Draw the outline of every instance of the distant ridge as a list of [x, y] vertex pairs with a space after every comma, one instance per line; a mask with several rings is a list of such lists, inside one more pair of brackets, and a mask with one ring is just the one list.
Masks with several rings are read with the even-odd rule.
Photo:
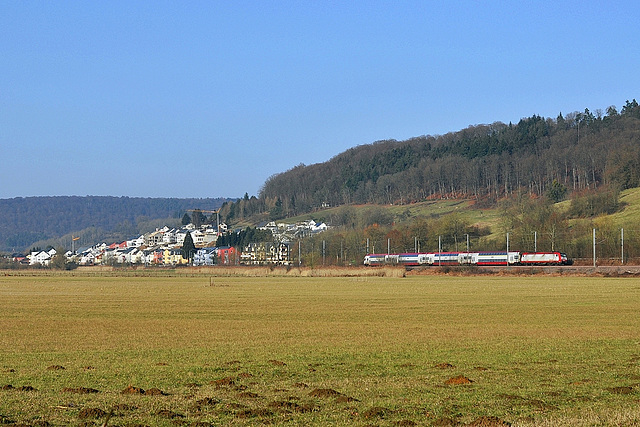
[[216, 210], [229, 198], [154, 198], [97, 196], [43, 196], [39, 197], [19, 197], [8, 199], [0, 199], [0, 251], [20, 252], [25, 250], [36, 243], [58, 238], [72, 232], [85, 237], [79, 244], [89, 244], [98, 243], [91, 240], [107, 237], [116, 238], [130, 238], [132, 234], [141, 233], [143, 228], [152, 226], [153, 220], [171, 218], [179, 220], [188, 209]]

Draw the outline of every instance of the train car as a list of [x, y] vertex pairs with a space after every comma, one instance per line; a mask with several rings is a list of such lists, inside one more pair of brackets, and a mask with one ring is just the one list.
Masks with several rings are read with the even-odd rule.
[[398, 255], [398, 264], [400, 264], [406, 266], [419, 266], [421, 257], [419, 256], [422, 254], [414, 253], [404, 253]]
[[557, 252], [537, 252], [533, 253], [523, 252], [521, 255], [520, 263], [523, 265], [571, 265], [572, 262], [565, 253]]
[[475, 254], [472, 254], [472, 259], [470, 263], [480, 266], [503, 265], [512, 265], [520, 263], [520, 252], [499, 252], [479, 252]]
[[367, 266], [380, 266], [385, 264], [386, 260], [387, 254], [369, 254], [365, 256], [364, 261], [364, 265]]
[[436, 266], [455, 265], [460, 265], [460, 252], [440, 252], [438, 253], [431, 253], [427, 254], [429, 260], [428, 264]]

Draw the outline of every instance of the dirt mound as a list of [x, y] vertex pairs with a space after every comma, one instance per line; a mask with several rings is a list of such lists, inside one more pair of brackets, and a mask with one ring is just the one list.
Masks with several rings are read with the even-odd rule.
[[332, 389], [322, 389], [318, 388], [313, 390], [308, 394], [312, 397], [321, 398], [331, 398], [335, 397], [342, 396], [342, 393]]
[[113, 406], [113, 410], [118, 411], [130, 411], [135, 410], [138, 408], [135, 406], [126, 404], [120, 403], [122, 404], [117, 404]]
[[66, 368], [60, 365], [52, 365], [50, 366], [45, 369], [50, 370], [63, 370]]
[[201, 387], [201, 384], [193, 382], [188, 383], [184, 384], [185, 387], [192, 388], [196, 388]]
[[183, 418], [186, 417], [182, 414], [174, 412], [170, 410], [161, 410], [156, 413], [157, 417], [158, 416], [169, 419], [176, 419]]
[[293, 387], [304, 389], [304, 388], [308, 388], [308, 385], [304, 383], [300, 382], [298, 382], [293, 384]]
[[315, 410], [315, 406], [311, 405], [301, 405], [295, 402], [289, 401], [274, 401], [269, 404], [268, 407], [279, 411], [289, 412], [306, 413], [311, 412]]
[[469, 384], [473, 383], [473, 380], [469, 379], [469, 378], [462, 375], [458, 375], [460, 376], [452, 377], [445, 381], [445, 384], [450, 385], [458, 385]]
[[468, 426], [479, 427], [500, 427], [511, 426], [512, 424], [506, 421], [502, 420], [497, 417], [493, 416], [482, 416], [468, 424]]
[[81, 394], [88, 394], [99, 393], [99, 390], [91, 388], [81, 387], [71, 388], [67, 387], [62, 389], [62, 392], [74, 393]]
[[344, 403], [359, 402], [359, 400], [355, 398], [348, 396], [346, 396], [342, 395], [338, 397], [335, 402], [341, 404], [339, 403]]
[[455, 366], [449, 363], [448, 363], [444, 362], [446, 363], [441, 363], [434, 365], [435, 368], [444, 369], [451, 369], [455, 368]]
[[14, 420], [1, 414], [0, 415], [0, 424], [14, 424], [15, 422]]
[[38, 390], [29, 385], [25, 385], [17, 388], [18, 391], [23, 391], [27, 392], [36, 391]]
[[123, 390], [122, 390], [121, 394], [140, 394], [140, 395], [145, 393], [145, 390], [141, 388], [132, 386], [133, 385], [129, 385], [128, 387]]
[[631, 386], [621, 386], [617, 387], [607, 388], [606, 390], [611, 393], [616, 394], [629, 394], [633, 393], [634, 388]]
[[14, 389], [13, 385], [9, 384], [5, 385], [0, 388], [3, 390], [10, 390]]
[[226, 377], [217, 380], [211, 381], [210, 384], [218, 387], [227, 386], [231, 386], [235, 385], [235, 378], [233, 377]]
[[287, 366], [286, 363], [278, 360], [269, 360], [268, 362], [273, 365], [276, 366]]
[[442, 417], [437, 419], [436, 419], [433, 424], [434, 427], [451, 427], [460, 425], [460, 423], [454, 419], [447, 417]]
[[390, 409], [382, 407], [373, 407], [363, 412], [362, 416], [365, 418], [369, 419], [374, 418], [383, 418], [392, 412]]
[[251, 373], [245, 372], [241, 372], [243, 373], [239, 373], [238, 376], [240, 378], [246, 379], [247, 378], [253, 378], [253, 375]]
[[273, 412], [265, 408], [256, 408], [254, 409], [248, 409], [237, 412], [235, 415], [236, 418], [244, 418], [265, 417], [269, 417], [273, 415]]
[[197, 401], [196, 400], [196, 404], [200, 406], [213, 406], [222, 402], [218, 399], [210, 397], [206, 397]]
[[95, 419], [104, 417], [108, 414], [106, 412], [98, 408], [84, 408], [79, 412], [78, 417], [81, 419], [90, 419], [88, 418]]
[[248, 391], [244, 391], [246, 392], [242, 392], [237, 396], [241, 398], [251, 399], [255, 399], [260, 397], [261, 396], [256, 393]]
[[157, 388], [151, 388], [143, 392], [144, 395], [153, 396], [165, 396], [168, 394], [167, 393]]

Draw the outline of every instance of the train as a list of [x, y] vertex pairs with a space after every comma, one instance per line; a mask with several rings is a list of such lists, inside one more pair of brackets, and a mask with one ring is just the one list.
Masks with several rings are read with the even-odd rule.
[[521, 266], [551, 266], [570, 265], [574, 263], [564, 252], [544, 252], [495, 251], [491, 252], [441, 252], [386, 254], [369, 254], [364, 257], [364, 266], [400, 265], [408, 267], [469, 265], [484, 266], [506, 266], [510, 265]]

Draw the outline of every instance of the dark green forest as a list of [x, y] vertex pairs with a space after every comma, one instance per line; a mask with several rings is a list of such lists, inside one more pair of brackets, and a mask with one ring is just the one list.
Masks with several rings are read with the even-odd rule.
[[625, 103], [619, 112], [615, 105], [603, 110], [575, 112], [547, 119], [537, 115], [521, 119], [517, 124], [496, 122], [488, 125], [478, 125], [440, 136], [422, 136], [403, 141], [387, 140], [352, 148], [323, 163], [297, 166], [285, 172], [274, 175], [265, 182], [258, 197], [244, 198], [224, 206], [220, 214], [228, 221], [236, 221], [261, 215], [272, 220], [307, 213], [323, 207], [359, 204], [404, 204], [438, 198], [471, 198], [488, 205], [522, 191], [534, 196], [566, 197], [575, 192], [592, 191], [605, 187], [623, 189], [640, 186], [640, 107], [635, 99]]
[[[128, 239], [165, 225], [167, 219], [172, 218], [178, 224], [185, 211], [189, 209], [215, 210], [229, 199], [211, 198], [186, 199], [170, 198], [144, 198], [93, 196], [59, 196], [57, 197], [33, 197], [4, 199], [0, 199], [0, 250], [12, 252], [25, 250], [35, 245], [44, 246], [49, 243], [55, 246], [55, 241], [66, 234], [73, 233], [81, 238], [76, 245], [91, 245], [106, 240], [112, 241]], [[62, 246], [70, 248], [70, 235], [67, 243]]]

